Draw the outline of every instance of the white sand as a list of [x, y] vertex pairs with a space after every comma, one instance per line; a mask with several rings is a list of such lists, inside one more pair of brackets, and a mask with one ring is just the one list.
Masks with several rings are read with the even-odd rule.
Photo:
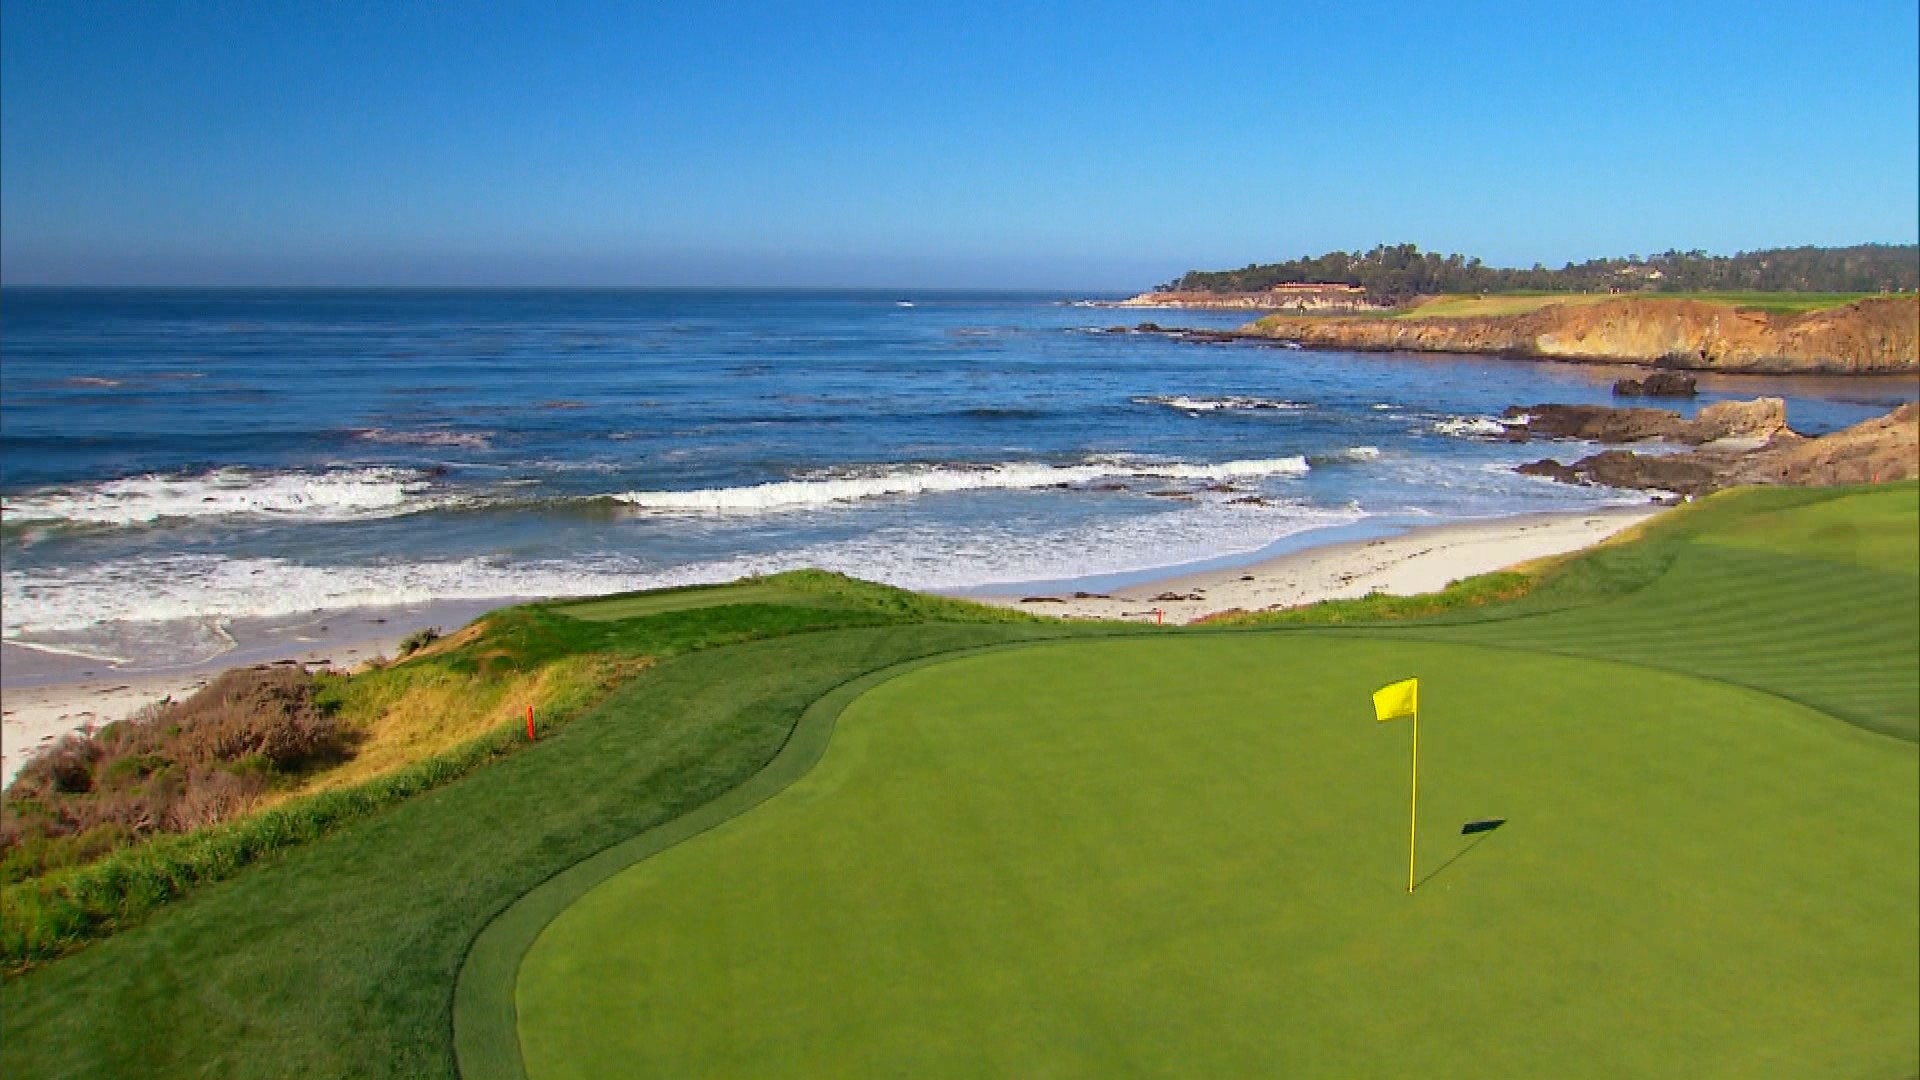
[[1073, 590], [971, 597], [981, 601], [1057, 617], [1155, 621], [1185, 623], [1230, 610], [1266, 611], [1380, 592], [1404, 596], [1438, 591], [1454, 581], [1589, 547], [1653, 517], [1663, 508], [1652, 504], [1563, 514], [1542, 514], [1420, 528], [1398, 536], [1313, 548], [1261, 563], [1157, 580], [1099, 595], [1077, 595]]

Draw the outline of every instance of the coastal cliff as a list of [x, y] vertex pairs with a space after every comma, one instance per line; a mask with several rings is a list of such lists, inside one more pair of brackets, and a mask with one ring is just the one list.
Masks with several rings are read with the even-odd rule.
[[1626, 297], [1595, 302], [1550, 304], [1515, 315], [1388, 317], [1269, 315], [1246, 327], [1243, 334], [1340, 349], [1512, 354], [1552, 359], [1624, 362], [1703, 371], [1870, 374], [1920, 371], [1920, 299], [1910, 295], [1870, 298], [1833, 308], [1792, 315], [1753, 310], [1697, 300]]

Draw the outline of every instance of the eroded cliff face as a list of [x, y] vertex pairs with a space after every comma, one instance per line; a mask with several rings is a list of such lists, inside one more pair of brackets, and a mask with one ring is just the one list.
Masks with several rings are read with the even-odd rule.
[[1250, 334], [1342, 349], [1504, 353], [1559, 359], [1637, 363], [1695, 370], [1760, 372], [1892, 373], [1920, 371], [1920, 297], [1899, 296], [1867, 299], [1837, 308], [1798, 315], [1780, 315], [1691, 300], [1626, 297], [1594, 303], [1554, 304], [1522, 315], [1410, 318], [1268, 316], [1245, 328]]

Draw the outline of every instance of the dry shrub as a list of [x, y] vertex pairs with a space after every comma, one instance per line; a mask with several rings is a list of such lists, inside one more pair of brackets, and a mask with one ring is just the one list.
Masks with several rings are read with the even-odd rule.
[[10, 795], [39, 798], [68, 794], [84, 794], [92, 789], [94, 768], [104, 755], [104, 748], [97, 740], [84, 734], [72, 733], [61, 737], [32, 756], [20, 770], [8, 791]]
[[260, 773], [241, 773], [215, 767], [200, 766], [193, 770], [182, 794], [168, 806], [166, 824], [168, 831], [186, 831], [214, 824], [235, 816], [250, 806], [267, 785]]
[[229, 670], [189, 699], [167, 711], [166, 720], [180, 728], [178, 761], [184, 764], [239, 761], [258, 755], [280, 770], [295, 767], [331, 748], [338, 731], [334, 718], [315, 705], [313, 678], [299, 666]]
[[230, 670], [184, 701], [158, 703], [90, 735], [67, 735], [32, 758], [0, 801], [0, 851], [9, 879], [89, 857], [87, 852], [102, 848], [104, 835], [119, 838], [194, 829], [226, 820], [246, 810], [280, 778], [316, 761], [338, 758], [346, 749], [336, 717], [316, 699], [316, 680], [299, 665], [276, 665]]

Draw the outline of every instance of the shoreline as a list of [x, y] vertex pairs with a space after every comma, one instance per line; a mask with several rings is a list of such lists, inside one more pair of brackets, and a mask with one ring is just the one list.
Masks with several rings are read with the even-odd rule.
[[[1364, 595], [1376, 589], [1403, 594], [1439, 590], [1451, 581], [1590, 546], [1644, 522], [1665, 508], [1655, 504], [1634, 504], [1423, 525], [1405, 521], [1363, 521], [1295, 534], [1256, 551], [1160, 568], [1062, 581], [994, 584], [940, 593], [1052, 617], [1152, 621], [1157, 608], [1168, 623], [1185, 623], [1232, 609], [1254, 611]], [[105, 725], [161, 700], [187, 696], [230, 668], [284, 662], [349, 671], [396, 652], [401, 639], [428, 625], [451, 633], [489, 611], [536, 598], [518, 597], [345, 610], [276, 620], [234, 620], [225, 627], [236, 647], [209, 659], [173, 667], [121, 669], [104, 660], [0, 642], [5, 674], [0, 691], [0, 785], [8, 784], [30, 754], [64, 734]]]
[[1007, 589], [959, 594], [976, 601], [1059, 618], [1149, 621], [1184, 624], [1232, 610], [1252, 612], [1301, 606], [1327, 600], [1357, 598], [1376, 591], [1402, 596], [1439, 591], [1454, 581], [1585, 549], [1645, 523], [1669, 507], [1651, 503], [1529, 514], [1411, 527], [1392, 534], [1312, 546], [1253, 561], [1148, 577], [1102, 591], [1097, 580], [1045, 583], [1046, 589]]

